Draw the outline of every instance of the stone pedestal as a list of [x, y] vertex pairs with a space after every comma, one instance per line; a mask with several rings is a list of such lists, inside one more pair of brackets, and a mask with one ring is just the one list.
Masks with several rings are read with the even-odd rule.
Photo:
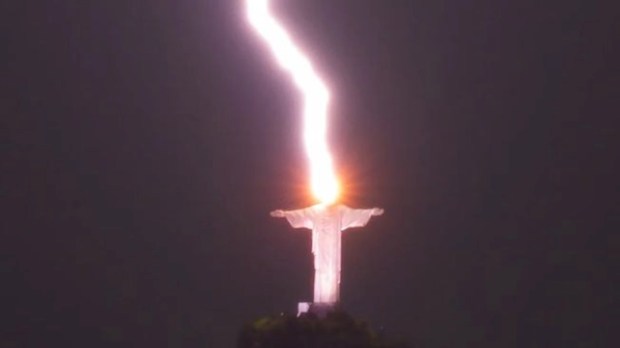
[[318, 318], [325, 318], [326, 314], [335, 310], [339, 307], [337, 303], [321, 303], [303, 302], [299, 302], [298, 305], [298, 312], [297, 316], [306, 313], [311, 313], [315, 314]]

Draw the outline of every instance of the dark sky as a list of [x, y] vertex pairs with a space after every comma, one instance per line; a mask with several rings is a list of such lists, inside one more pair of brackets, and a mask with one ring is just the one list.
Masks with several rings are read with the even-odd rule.
[[[240, 1], [187, 0], [165, 1], [73, 1], [8, 1], [2, 5], [3, 59], [1, 194], [3, 198], [1, 263], [5, 320], [0, 345], [7, 347], [232, 347], [241, 324], [265, 314], [295, 311], [297, 302], [311, 299], [312, 269], [309, 231], [291, 229], [286, 222], [268, 217], [274, 208], [299, 208], [309, 204], [306, 165], [300, 137], [300, 96], [247, 23]], [[346, 188], [345, 202], [354, 207], [384, 206], [386, 213], [362, 229], [347, 231], [343, 238], [342, 305], [355, 315], [423, 347], [608, 347], [616, 328], [611, 316], [618, 290], [618, 129], [618, 12], [591, 1], [460, 1], [280, 0], [273, 7], [311, 56], [332, 90], [331, 145]]]

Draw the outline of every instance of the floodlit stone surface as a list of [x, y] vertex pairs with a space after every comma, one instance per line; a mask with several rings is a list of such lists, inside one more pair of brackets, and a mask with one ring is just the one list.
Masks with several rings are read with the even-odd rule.
[[293, 228], [306, 228], [312, 230], [312, 250], [314, 257], [315, 278], [314, 283], [314, 303], [336, 303], [339, 299], [339, 290], [341, 267], [341, 232], [346, 229], [354, 227], [362, 227], [366, 225], [372, 216], [381, 215], [384, 211], [380, 208], [362, 209], [355, 209], [340, 204], [336, 205], [316, 205], [303, 209], [286, 211], [278, 209], [270, 214], [275, 217], [285, 217]]

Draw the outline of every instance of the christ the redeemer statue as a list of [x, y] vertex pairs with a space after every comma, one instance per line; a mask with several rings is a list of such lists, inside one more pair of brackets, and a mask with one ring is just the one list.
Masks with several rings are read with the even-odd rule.
[[271, 217], [285, 217], [293, 228], [307, 228], [312, 230], [312, 250], [314, 257], [315, 276], [314, 281], [314, 304], [335, 305], [339, 300], [339, 289], [341, 266], [341, 231], [353, 227], [362, 227], [366, 225], [372, 216], [382, 215], [384, 210], [380, 208], [362, 209], [353, 209], [342, 204], [324, 205], [319, 204], [303, 209], [286, 211], [282, 210], [271, 211]]

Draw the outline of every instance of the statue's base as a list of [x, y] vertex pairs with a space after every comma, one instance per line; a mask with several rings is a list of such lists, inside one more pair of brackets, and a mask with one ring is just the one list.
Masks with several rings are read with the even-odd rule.
[[315, 315], [320, 318], [324, 318], [328, 313], [333, 311], [338, 308], [338, 303], [323, 303], [303, 302], [299, 302], [298, 305], [298, 312], [297, 317], [305, 313], [311, 313]]

